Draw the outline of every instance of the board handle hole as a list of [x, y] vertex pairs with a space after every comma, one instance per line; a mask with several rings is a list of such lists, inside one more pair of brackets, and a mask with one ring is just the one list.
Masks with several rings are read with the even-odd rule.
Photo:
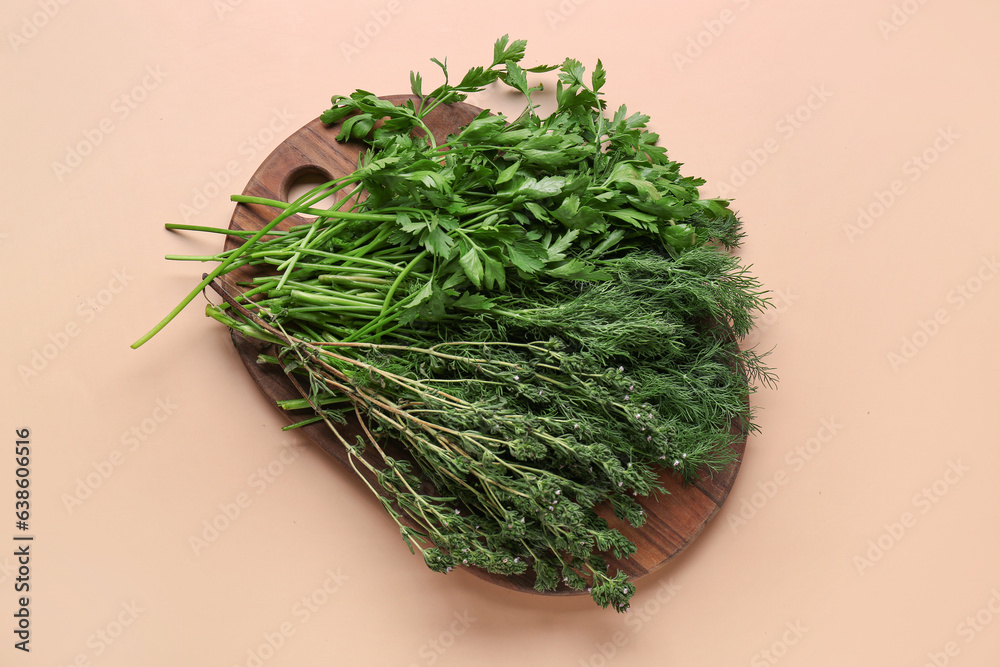
[[[296, 170], [290, 174], [285, 183], [283, 189], [282, 199], [287, 202], [293, 202], [297, 199], [316, 187], [333, 180], [332, 174], [317, 166], [307, 166]], [[324, 209], [331, 208], [341, 198], [335, 195], [331, 195], [313, 204], [311, 208]], [[317, 216], [300, 212], [300, 217], [313, 219]]]

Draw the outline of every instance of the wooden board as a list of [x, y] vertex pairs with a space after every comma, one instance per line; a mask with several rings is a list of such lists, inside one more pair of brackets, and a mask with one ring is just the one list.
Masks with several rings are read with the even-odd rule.
[[[639, 530], [615, 520], [609, 508], [602, 506], [600, 513], [637, 545], [637, 552], [627, 560], [609, 559], [613, 568], [618, 567], [634, 579], [657, 570], [687, 547], [719, 510], [735, 481], [746, 443], [745, 431], [737, 447], [737, 459], [728, 468], [711, 476], [705, 475], [695, 484], [683, 485], [669, 471], [660, 479], [670, 495], [640, 499], [648, 517], [648, 523]], [[325, 126], [317, 118], [292, 134], [265, 159], [248, 183], [242, 194], [286, 201], [291, 187], [304, 173], [319, 174], [331, 179], [350, 173], [356, 168], [361, 145], [336, 143], [337, 126]], [[299, 393], [280, 370], [271, 365], [258, 365], [257, 358], [263, 347], [234, 334], [233, 341], [248, 372], [266, 396], [275, 401], [299, 397]], [[439, 142], [480, 113], [481, 109], [462, 103], [435, 109], [425, 120]], [[277, 208], [260, 205], [237, 204], [229, 228], [250, 231], [259, 230], [281, 211]], [[347, 454], [337, 438], [322, 423], [304, 427], [304, 432], [320, 447], [344, 465], [349, 465]], [[493, 583], [516, 590], [533, 592], [533, 574], [503, 577], [469, 567], [470, 572]], [[249, 277], [241, 270], [223, 276], [221, 281], [229, 292], [237, 292], [236, 282]], [[346, 441], [354, 442], [361, 429], [355, 424], [349, 424], [341, 430]], [[296, 215], [281, 223], [285, 227], [306, 222]], [[397, 104], [412, 98], [404, 94], [385, 98]], [[376, 515], [385, 512], [373, 497], [371, 512]], [[562, 587], [552, 594], [578, 594], [582, 592]], [[236, 247], [239, 241], [229, 236], [225, 249]], [[398, 447], [391, 453], [396, 456], [406, 456]], [[413, 567], [426, 567], [422, 561], [415, 561]], [[406, 548], [401, 538], [399, 548]]]

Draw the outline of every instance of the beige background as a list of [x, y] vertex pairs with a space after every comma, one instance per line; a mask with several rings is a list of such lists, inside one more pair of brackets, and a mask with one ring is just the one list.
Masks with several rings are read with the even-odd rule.
[[[0, 261], [5, 289], [0, 518], [0, 665], [218, 666], [408, 665], [994, 665], [1000, 650], [1000, 604], [997, 406], [998, 240], [995, 208], [1000, 7], [985, 0], [897, 0], [800, 3], [784, 0], [713, 0], [703, 3], [575, 0], [478, 4], [464, 2], [207, 0], [161, 3], [7, 0], [2, 13], [2, 179], [6, 214], [0, 224]], [[128, 348], [200, 278], [202, 266], [164, 261], [163, 254], [215, 252], [220, 237], [165, 232], [167, 220], [225, 227], [233, 207], [229, 201], [275, 144], [323, 110], [331, 95], [363, 87], [381, 94], [407, 92], [410, 68], [436, 81], [429, 57], [447, 57], [456, 72], [483, 62], [502, 33], [527, 39], [532, 64], [572, 57], [608, 67], [608, 101], [648, 113], [673, 157], [710, 182], [704, 192], [732, 196], [747, 225], [744, 254], [777, 303], [753, 339], [773, 351], [781, 386], [757, 395], [761, 424], [726, 507], [700, 538], [665, 570], [642, 581], [630, 616], [601, 611], [586, 599], [551, 599], [499, 590], [464, 573], [434, 575], [408, 552], [362, 486], [298, 436], [279, 432], [283, 422], [244, 373], [221, 327], [204, 317], [200, 300], [140, 351]], [[14, 429], [28, 427], [32, 444], [32, 652], [13, 650]], [[476, 103], [504, 110], [505, 98], [483, 94]]]

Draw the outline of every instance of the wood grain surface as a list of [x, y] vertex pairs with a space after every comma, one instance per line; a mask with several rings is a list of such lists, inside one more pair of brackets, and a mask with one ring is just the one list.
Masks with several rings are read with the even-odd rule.
[[[642, 528], [636, 529], [616, 519], [606, 505], [599, 508], [599, 513], [637, 545], [636, 553], [630, 558], [620, 561], [609, 554], [609, 562], [635, 579], [661, 568], [692, 542], [719, 510], [735, 481], [746, 444], [746, 433], [736, 430], [741, 435], [736, 460], [725, 469], [712, 475], [705, 474], [694, 484], [684, 485], [670, 471], [662, 474], [661, 481], [670, 494], [640, 499], [649, 520]], [[246, 185], [242, 194], [287, 201], [292, 185], [306, 173], [332, 179], [350, 173], [356, 168], [361, 145], [336, 142], [337, 126], [326, 126], [316, 118], [288, 137], [265, 159]], [[250, 341], [233, 333], [233, 342], [248, 372], [263, 393], [273, 401], [300, 397], [299, 392], [279, 368], [257, 364], [258, 355], [267, 350], [257, 341]], [[440, 141], [476, 116], [481, 110], [467, 103], [437, 107], [426, 119], [426, 124]], [[280, 209], [256, 204], [237, 204], [230, 223], [230, 229], [253, 231], [260, 229], [280, 213]], [[350, 466], [345, 448], [323, 423], [302, 427], [308, 437], [331, 456], [346, 466]], [[476, 568], [468, 568], [472, 574], [509, 589], [533, 592], [533, 575], [497, 576]], [[222, 276], [220, 283], [233, 294], [240, 290], [236, 283], [250, 277], [245, 268]], [[340, 430], [345, 440], [353, 443], [360, 432], [358, 424], [350, 423]], [[282, 228], [305, 222], [301, 217], [293, 216], [280, 223]], [[578, 594], [582, 592], [562, 587], [550, 594]], [[384, 98], [398, 104], [412, 97], [397, 95]], [[371, 510], [375, 514], [385, 512], [373, 496]], [[405, 457], [401, 447], [390, 445], [391, 455]], [[241, 241], [227, 236], [226, 249], [236, 247]], [[425, 567], [422, 560], [416, 559], [413, 568]], [[400, 538], [399, 549], [407, 548]]]

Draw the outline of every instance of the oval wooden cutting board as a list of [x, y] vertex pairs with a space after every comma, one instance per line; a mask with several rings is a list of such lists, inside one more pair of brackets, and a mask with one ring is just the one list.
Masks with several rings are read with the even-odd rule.
[[[704, 474], [696, 483], [684, 485], [671, 473], [665, 472], [660, 481], [670, 495], [639, 499], [649, 520], [642, 528], [636, 529], [615, 519], [609, 508], [603, 506], [598, 512], [638, 546], [632, 558], [619, 560], [609, 555], [612, 570], [621, 569], [634, 579], [659, 569], [687, 547], [719, 510], [735, 481], [746, 444], [746, 432], [733, 430], [740, 435], [735, 462], [713, 475]], [[338, 126], [327, 126], [315, 119], [288, 137], [263, 161], [246, 186], [243, 195], [288, 201], [290, 188], [306, 173], [330, 180], [350, 173], [357, 167], [361, 144], [335, 142]], [[278, 367], [257, 364], [257, 356], [267, 349], [234, 333], [233, 341], [246, 369], [264, 394], [273, 401], [301, 397], [295, 387]], [[437, 108], [424, 120], [439, 142], [475, 117], [482, 110], [467, 104], [460, 103]], [[280, 209], [256, 204], [237, 204], [229, 227], [236, 230], [257, 231], [280, 213]], [[321, 423], [302, 427], [310, 439], [345, 466], [349, 466], [347, 454], [337, 438]], [[477, 568], [467, 568], [476, 576], [511, 589], [533, 592], [533, 575], [505, 576], [493, 575]], [[222, 276], [220, 282], [229, 293], [239, 292], [238, 282], [250, 277], [245, 268]], [[361, 429], [355, 424], [349, 424], [340, 430], [346, 441], [354, 442]], [[305, 222], [301, 217], [293, 216], [281, 223], [282, 228]], [[404, 94], [384, 98], [396, 104], [415, 98]], [[583, 593], [562, 586], [552, 594], [578, 594]], [[236, 247], [241, 242], [234, 237], [227, 237], [226, 250]], [[385, 512], [373, 497], [372, 513]], [[406, 456], [397, 446], [392, 455]], [[414, 561], [414, 567], [425, 567], [422, 561]], [[400, 548], [406, 548], [401, 538]]]

